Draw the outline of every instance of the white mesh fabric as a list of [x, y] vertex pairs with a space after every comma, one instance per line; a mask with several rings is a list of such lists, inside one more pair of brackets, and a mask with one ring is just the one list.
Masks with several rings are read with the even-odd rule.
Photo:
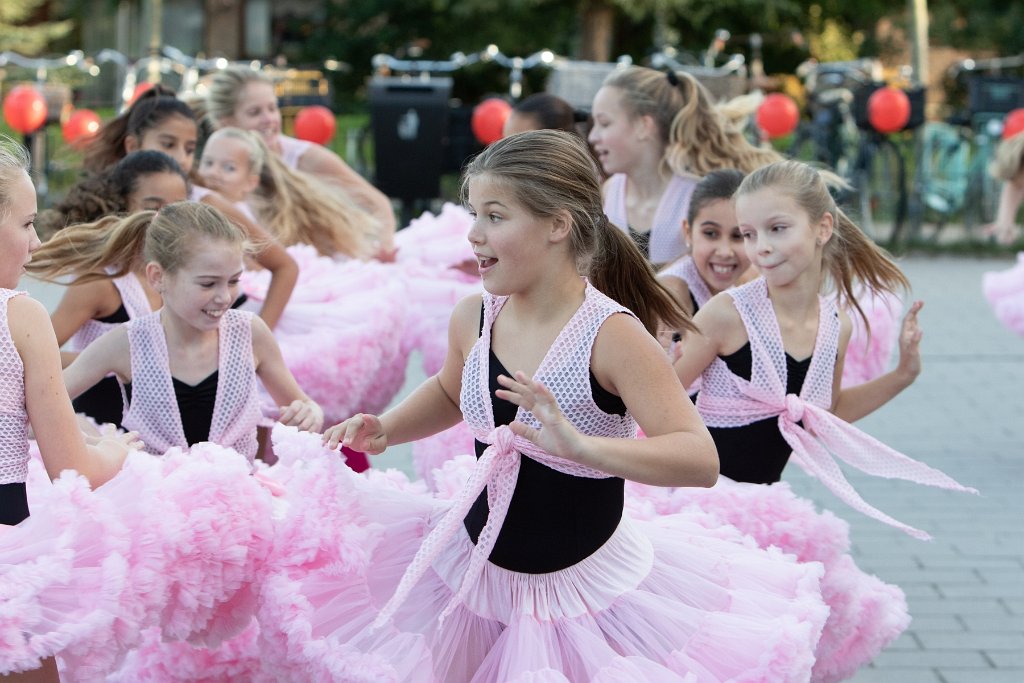
[[[128, 429], [138, 432], [148, 452], [160, 455], [172, 447], [188, 448], [174, 391], [165, 336], [158, 311], [127, 323], [132, 369], [132, 397], [121, 423]], [[257, 450], [256, 428], [261, 416], [256, 388], [251, 333], [252, 313], [230, 309], [224, 313], [219, 325], [219, 368], [218, 383], [209, 441], [235, 450], [252, 460]]]
[[[667, 263], [675, 260], [687, 252], [681, 233], [682, 220], [687, 217], [691, 197], [696, 184], [696, 179], [673, 175], [666, 188], [659, 203], [650, 232], [649, 250], [648, 259], [654, 263]], [[614, 174], [607, 182], [604, 206], [605, 213], [610, 221], [619, 228], [625, 231], [629, 226], [626, 205], [626, 192], [627, 178], [625, 174]]]
[[[118, 290], [129, 319], [134, 319], [152, 312], [148, 298], [140, 282], [134, 273], [130, 272], [124, 276], [110, 280]], [[80, 352], [97, 339], [121, 323], [106, 323], [95, 320], [89, 320], [72, 336], [68, 343], [71, 351]]]
[[702, 374], [702, 388], [696, 406], [709, 427], [738, 427], [777, 415], [780, 433], [793, 449], [793, 460], [809, 473], [820, 480], [847, 504], [867, 515], [922, 539], [930, 538], [927, 533], [901, 523], [866, 503], [846, 480], [836, 461], [836, 457], [869, 474], [962, 491], [976, 491], [961, 485], [943, 473], [893, 450], [831, 413], [832, 389], [839, 334], [839, 318], [835, 303], [819, 296], [819, 325], [813, 356], [800, 394], [786, 394], [787, 368], [782, 338], [764, 278], [728, 291], [746, 327], [751, 348], [752, 368], [750, 381], [733, 374], [719, 357]]
[[687, 255], [666, 267], [660, 272], [658, 276], [673, 276], [686, 282], [689, 289], [699, 308], [704, 306], [712, 297], [710, 290], [700, 274], [692, 257]]
[[[517, 483], [521, 456], [529, 457], [563, 473], [590, 478], [609, 478], [608, 474], [543, 451], [528, 440], [515, 436], [506, 425], [495, 429], [489, 385], [490, 333], [494, 320], [507, 299], [484, 294], [484, 322], [481, 336], [469, 353], [464, 366], [460, 402], [465, 421], [476, 438], [490, 445], [478, 461], [469, 479], [444, 516], [424, 541], [405, 573], [395, 593], [378, 616], [376, 625], [381, 626], [394, 613], [446, 544], [461, 527], [464, 517], [482, 490], [487, 487], [489, 511], [488, 519], [478, 538], [466, 573], [457, 592], [441, 614], [442, 620], [461, 602], [474, 585], [490, 555], [503, 523]], [[592, 399], [590, 379], [590, 355], [600, 327], [612, 314], [630, 312], [595, 289], [588, 282], [584, 302], [559, 334], [533, 377], [552, 390], [561, 410], [578, 431], [588, 435], [622, 438], [636, 438], [637, 424], [631, 415], [617, 416], [603, 412]], [[531, 413], [519, 408], [516, 420], [540, 429], [541, 425]]]
[[28, 432], [28, 418], [25, 401], [24, 365], [11, 336], [8, 321], [8, 301], [15, 296], [26, 294], [23, 292], [0, 288], [0, 379], [0, 463], [0, 484], [26, 482], [29, 455]]

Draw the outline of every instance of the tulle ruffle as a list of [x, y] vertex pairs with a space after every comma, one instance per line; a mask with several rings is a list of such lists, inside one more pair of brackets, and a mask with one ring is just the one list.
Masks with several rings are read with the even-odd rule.
[[1024, 336], [1024, 252], [1017, 254], [1017, 260], [1013, 267], [1002, 271], [984, 273], [982, 285], [984, 296], [991, 306], [996, 317], [1004, 326], [1019, 336]]
[[887, 293], [878, 294], [862, 293], [856, 300], [867, 317], [870, 328], [866, 327], [860, 315], [854, 309], [848, 309], [853, 327], [844, 360], [842, 386], [847, 387], [864, 383], [880, 376], [889, 370], [897, 345], [901, 327], [902, 301], [895, 295]]

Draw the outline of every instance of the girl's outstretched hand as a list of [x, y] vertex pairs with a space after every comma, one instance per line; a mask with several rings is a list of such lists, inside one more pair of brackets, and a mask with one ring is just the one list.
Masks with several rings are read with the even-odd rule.
[[294, 426], [303, 431], [317, 432], [322, 428], [324, 417], [321, 407], [314, 401], [310, 399], [295, 399], [290, 405], [281, 407], [278, 421], [286, 425]]
[[383, 452], [387, 445], [387, 435], [378, 416], [360, 413], [326, 430], [323, 435], [323, 444], [329, 449], [337, 449], [340, 444], [353, 450], [373, 455]]
[[982, 233], [987, 236], [995, 237], [998, 243], [1005, 245], [1013, 244], [1017, 240], [1020, 235], [1020, 228], [1012, 222], [1008, 223], [994, 223], [986, 225], [982, 227]]
[[504, 388], [496, 392], [497, 397], [511, 402], [532, 413], [542, 425], [541, 429], [536, 429], [518, 421], [511, 422], [510, 427], [515, 434], [527, 439], [549, 453], [577, 462], [581, 461], [583, 437], [569, 422], [559, 408], [555, 397], [544, 385], [527, 377], [524, 372], [514, 372], [515, 379], [499, 374], [498, 381]]
[[899, 349], [900, 355], [897, 370], [911, 382], [919, 375], [921, 370], [920, 343], [923, 333], [918, 322], [918, 314], [923, 306], [923, 301], [918, 300], [913, 303], [903, 320], [899, 340]]

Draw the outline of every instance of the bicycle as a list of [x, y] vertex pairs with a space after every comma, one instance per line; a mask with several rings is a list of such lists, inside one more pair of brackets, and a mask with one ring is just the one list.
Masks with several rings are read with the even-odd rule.
[[1015, 108], [1024, 106], [1024, 79], [1004, 75], [1005, 70], [1024, 68], [1024, 54], [1015, 57], [980, 60], [964, 60], [951, 66], [946, 75], [958, 86], [966, 86], [967, 108], [942, 123], [928, 123], [924, 131], [922, 160], [915, 179], [916, 196], [920, 199], [913, 217], [914, 234], [919, 235], [927, 217], [933, 218], [936, 225], [932, 238], [937, 239], [943, 227], [958, 216], [967, 231], [995, 220], [999, 194], [999, 184], [987, 171], [1001, 133], [1003, 116]]
[[807, 101], [807, 118], [801, 119], [786, 153], [790, 156], [827, 166], [843, 178], [851, 178], [860, 138], [860, 133], [852, 109], [857, 89], [880, 78], [881, 66], [876, 59], [865, 59], [853, 61], [820, 63], [815, 61], [804, 62], [797, 69], [797, 75], [803, 80]]

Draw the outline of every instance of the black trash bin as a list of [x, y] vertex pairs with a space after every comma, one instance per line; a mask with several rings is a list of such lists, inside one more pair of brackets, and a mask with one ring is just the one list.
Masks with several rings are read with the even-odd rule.
[[370, 99], [371, 121], [375, 154], [375, 179], [377, 187], [388, 196], [400, 199], [407, 204], [416, 200], [433, 199], [439, 196], [448, 124], [448, 102], [452, 86], [451, 78], [431, 78], [427, 80], [411, 80], [389, 77], [374, 77], [370, 83]]

